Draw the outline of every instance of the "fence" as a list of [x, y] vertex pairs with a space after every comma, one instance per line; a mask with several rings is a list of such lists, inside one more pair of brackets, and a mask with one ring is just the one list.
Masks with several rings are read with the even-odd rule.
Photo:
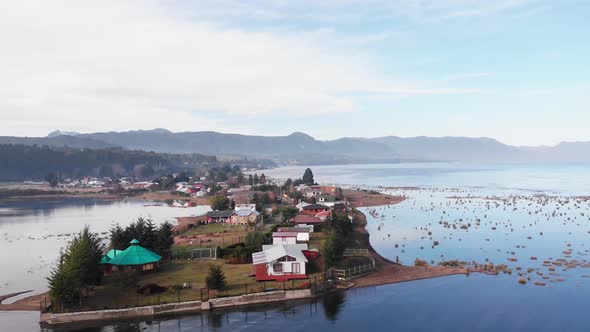
[[207, 301], [213, 298], [220, 298], [258, 293], [307, 289], [311, 289], [311, 294], [315, 296], [323, 293], [331, 284], [325, 278], [314, 276], [306, 279], [285, 281], [269, 281], [227, 285], [223, 290], [213, 290], [198, 287], [190, 288], [168, 287], [161, 293], [146, 295], [137, 294], [134, 289], [122, 289], [116, 294], [101, 294], [97, 293], [68, 303], [59, 303], [56, 305], [45, 306], [45, 309], [41, 308], [42, 312], [60, 313], [71, 312], [81, 312], [98, 310], [119, 309], [134, 307], [142, 307], [154, 305], [178, 303], [193, 301]]
[[343, 256], [347, 257], [354, 256], [369, 256], [369, 252], [368, 249], [345, 249], [343, 255]]
[[176, 249], [171, 252], [171, 259], [214, 259], [218, 258], [217, 247], [211, 248], [203, 248], [181, 249]]
[[332, 277], [338, 279], [346, 279], [372, 271], [376, 270], [376, 264], [374, 259], [369, 253], [368, 249], [345, 249], [343, 255], [343, 256], [347, 257], [360, 256], [367, 257], [370, 261], [370, 263], [362, 265], [355, 266], [343, 269], [332, 269], [331, 274]]

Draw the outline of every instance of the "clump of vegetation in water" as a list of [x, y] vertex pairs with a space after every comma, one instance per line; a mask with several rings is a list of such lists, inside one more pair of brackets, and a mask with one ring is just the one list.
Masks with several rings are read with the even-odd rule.
[[468, 264], [467, 263], [463, 261], [457, 260], [452, 260], [448, 261], [444, 261], [439, 263], [440, 266], [451, 267], [463, 267]]
[[428, 266], [428, 262], [419, 258], [416, 258], [415, 261], [415, 266]]

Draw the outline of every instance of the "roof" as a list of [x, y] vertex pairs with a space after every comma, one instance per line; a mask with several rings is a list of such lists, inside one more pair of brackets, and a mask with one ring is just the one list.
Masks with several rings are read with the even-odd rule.
[[120, 250], [112, 249], [101, 259], [100, 263], [103, 264], [107, 263], [111, 260], [116, 256], [123, 252], [123, 250]]
[[298, 232], [273, 232], [272, 237], [297, 237]]
[[256, 208], [256, 204], [236, 204], [235, 206], [235, 210], [255, 210]]
[[296, 206], [297, 208], [301, 209], [306, 206], [311, 205], [308, 203], [303, 201], [303, 202], [298, 203]]
[[285, 256], [289, 256], [294, 258], [298, 261], [307, 262], [307, 258], [305, 256], [302, 251], [302, 246], [296, 245], [274, 245], [269, 247], [264, 248], [262, 252], [253, 253], [252, 256], [254, 265], [270, 263], [276, 261], [281, 258]]
[[[302, 251], [306, 251], [309, 250], [307, 243], [301, 243], [299, 244], [287, 244], [285, 245], [292, 246], [297, 246], [295, 247]], [[268, 245], [263, 245], [262, 248], [263, 251], [267, 250], [275, 246], [275, 244], [270, 244]]]
[[319, 218], [325, 217], [323, 218], [327, 217], [333, 213], [330, 211], [323, 211], [318, 213], [315, 216]]
[[259, 212], [250, 210], [237, 210], [233, 213], [236, 215], [241, 217], [245, 217], [251, 215], [251, 214], [255, 214], [257, 217], [260, 213]]
[[131, 245], [124, 251], [116, 251], [116, 255], [105, 263], [108, 264], [121, 266], [134, 265], [142, 265], [146, 264], [153, 263], [160, 261], [162, 257], [159, 255], [139, 245], [139, 241], [133, 240]]
[[321, 195], [320, 194], [319, 199], [322, 199], [327, 202], [335, 202], [336, 200], [335, 196], [331, 195]]
[[343, 203], [337, 203], [335, 204], [334, 204], [333, 208], [336, 209], [346, 209], [346, 205]]
[[330, 208], [324, 205], [318, 204], [311, 204], [306, 206], [305, 207], [304, 205], [303, 210], [315, 210], [324, 209], [328, 209]]
[[303, 233], [307, 233], [311, 232], [311, 227], [279, 227], [278, 230], [279, 233], [284, 232], [290, 232]]
[[227, 218], [231, 217], [234, 213], [234, 211], [232, 210], [227, 210], [223, 211], [211, 211], [207, 212], [207, 217], [212, 218]]
[[305, 215], [298, 215], [291, 219], [291, 222], [297, 223], [312, 224], [316, 223], [320, 223], [325, 222], [320, 219], [313, 216]]

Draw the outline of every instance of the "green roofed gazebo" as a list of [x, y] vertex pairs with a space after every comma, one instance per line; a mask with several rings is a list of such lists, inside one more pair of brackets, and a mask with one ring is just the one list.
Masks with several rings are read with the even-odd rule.
[[113, 249], [106, 254], [101, 260], [101, 264], [105, 265], [105, 273], [109, 273], [115, 271], [126, 271], [130, 270], [143, 271], [148, 271], [153, 270], [158, 267], [162, 257], [159, 255], [141, 246], [138, 240], [135, 239], [130, 242], [130, 246], [124, 251]]

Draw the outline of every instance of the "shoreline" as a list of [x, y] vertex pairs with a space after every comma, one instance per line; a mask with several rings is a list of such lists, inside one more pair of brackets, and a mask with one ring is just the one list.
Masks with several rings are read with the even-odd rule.
[[468, 275], [469, 273], [482, 272], [478, 270], [461, 267], [425, 266], [412, 266], [402, 265], [386, 258], [379, 254], [372, 246], [370, 242], [370, 235], [366, 228], [368, 221], [366, 215], [357, 208], [382, 206], [390, 204], [398, 204], [408, 199], [406, 196], [395, 196], [379, 193], [372, 193], [365, 191], [349, 190], [345, 190], [344, 195], [347, 199], [352, 197], [351, 203], [355, 212], [356, 222], [353, 228], [353, 232], [354, 240], [358, 242], [360, 246], [366, 248], [375, 261], [377, 266], [377, 271], [353, 278], [350, 282], [354, 284], [349, 288], [359, 288], [391, 284], [435, 278], [454, 275]]
[[[365, 229], [368, 222], [365, 214], [357, 208], [375, 207], [393, 204], [399, 204], [409, 198], [405, 196], [395, 196], [368, 190], [362, 190], [344, 189], [344, 196], [350, 203], [355, 214], [355, 222], [353, 228], [353, 239], [362, 249], [367, 249], [376, 263], [376, 271], [352, 278], [350, 282], [352, 286], [357, 288], [390, 284], [454, 275], [467, 274], [480, 271], [472, 269], [456, 267], [428, 266], [407, 266], [392, 261], [379, 254], [372, 246], [370, 242], [370, 233]], [[47, 296], [47, 292], [27, 297], [10, 304], [1, 304], [3, 300], [20, 295], [27, 292], [20, 292], [0, 296], [0, 311], [39, 311], [41, 301]], [[148, 199], [153, 200], [156, 195], [152, 194]], [[135, 198], [142, 199], [143, 194]]]
[[28, 293], [33, 292], [33, 290], [28, 290], [9, 294], [0, 295], [0, 311], [35, 311], [40, 312], [40, 307], [41, 301], [47, 296], [48, 292], [44, 292], [39, 294], [29, 296], [18, 300], [12, 303], [8, 304], [1, 303], [7, 299]]

